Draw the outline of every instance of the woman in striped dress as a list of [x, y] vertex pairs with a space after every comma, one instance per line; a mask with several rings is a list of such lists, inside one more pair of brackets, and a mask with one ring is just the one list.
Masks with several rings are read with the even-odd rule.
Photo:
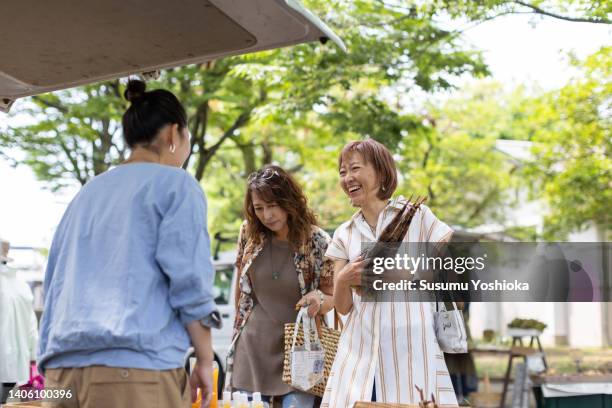
[[[385, 302], [363, 301], [359, 293], [350, 287], [360, 285], [363, 262], [360, 256], [362, 242], [374, 242], [407, 200], [401, 197], [390, 199], [397, 186], [397, 173], [393, 158], [385, 146], [371, 139], [349, 143], [345, 146], [339, 159], [340, 184], [352, 203], [359, 211], [336, 230], [325, 256], [334, 260], [334, 302], [339, 314], [348, 315], [340, 340], [321, 407], [351, 408], [356, 401], [376, 401], [394, 403], [417, 403], [421, 401], [419, 388], [429, 400], [432, 393], [440, 407], [455, 407], [457, 403], [443, 355], [436, 340], [433, 321], [433, 305], [429, 302], [410, 302], [398, 300]], [[428, 207], [421, 205], [417, 211], [404, 238], [404, 242], [422, 242], [441, 243], [450, 240], [452, 229], [436, 218]]]

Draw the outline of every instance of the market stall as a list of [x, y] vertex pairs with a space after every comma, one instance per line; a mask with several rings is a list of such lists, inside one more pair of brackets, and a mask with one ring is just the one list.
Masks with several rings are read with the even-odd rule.
[[533, 377], [533, 389], [538, 408], [612, 408], [612, 373], [608, 374], [601, 372], [591, 372], [587, 373], [564, 375], [557, 375], [545, 374]]

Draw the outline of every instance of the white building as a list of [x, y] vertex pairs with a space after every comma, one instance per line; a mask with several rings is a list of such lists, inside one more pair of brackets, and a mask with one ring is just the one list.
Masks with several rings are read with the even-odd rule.
[[[574, 347], [601, 347], [612, 346], [612, 302], [528, 303], [501, 303], [472, 303], [470, 307], [470, 328], [473, 337], [480, 338], [484, 330], [490, 329], [503, 336], [507, 334], [507, 324], [515, 318], [537, 319], [548, 325], [540, 340], [546, 345], [568, 345]], [[519, 205], [510, 211], [507, 218], [512, 223], [506, 226], [486, 225], [477, 228], [472, 232], [485, 233], [497, 233], [510, 226], [535, 227], [538, 232], [542, 231], [546, 205], [540, 201], [528, 201], [527, 191], [518, 191]], [[530, 142], [521, 141], [499, 140], [496, 146], [498, 150], [508, 155], [510, 160], [524, 161], [529, 159]], [[568, 242], [601, 242], [605, 240], [602, 232], [593, 226], [583, 231], [572, 234], [568, 237]], [[612, 260], [608, 259], [603, 261], [612, 266]]]

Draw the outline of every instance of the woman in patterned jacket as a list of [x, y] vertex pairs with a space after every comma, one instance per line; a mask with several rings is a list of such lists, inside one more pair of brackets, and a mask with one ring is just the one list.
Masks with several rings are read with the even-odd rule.
[[244, 207], [246, 218], [240, 231], [236, 264], [239, 278], [236, 293], [236, 316], [232, 344], [228, 357], [228, 374], [225, 388], [250, 392], [260, 392], [268, 402], [272, 397], [281, 398], [283, 407], [295, 406], [302, 408], [312, 407], [315, 397], [295, 389], [282, 382], [284, 351], [284, 324], [294, 322], [297, 316], [296, 307], [308, 306], [309, 316], [324, 315], [333, 307], [333, 262], [324, 258], [330, 238], [323, 230], [316, 225], [316, 220], [299, 185], [286, 171], [277, 166], [269, 165], [249, 177]]
[[[375, 401], [391, 403], [417, 404], [421, 401], [420, 389], [427, 400], [433, 394], [439, 407], [458, 406], [445, 362], [434, 333], [433, 312], [431, 303], [409, 301], [404, 292], [388, 301], [365, 301], [356, 287], [360, 286], [364, 261], [360, 258], [362, 243], [375, 242], [406, 201], [402, 196], [391, 198], [397, 186], [397, 172], [392, 155], [385, 146], [371, 139], [347, 143], [339, 157], [340, 184], [353, 206], [360, 209], [352, 218], [337, 228], [326, 255], [335, 260], [334, 298], [336, 310], [343, 315], [348, 315], [338, 346], [337, 354], [330, 373], [321, 407], [350, 408], [357, 401]], [[430, 209], [421, 204], [414, 216], [402, 242], [440, 244], [449, 240], [452, 234], [452, 229], [436, 218]]]

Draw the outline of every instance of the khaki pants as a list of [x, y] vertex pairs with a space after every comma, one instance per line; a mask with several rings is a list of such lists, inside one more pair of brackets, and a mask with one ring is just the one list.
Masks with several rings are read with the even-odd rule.
[[66, 399], [43, 403], [43, 407], [52, 408], [172, 408], [187, 408], [191, 407], [190, 387], [186, 371], [182, 368], [161, 371], [127, 368], [118, 368], [99, 366], [92, 366], [83, 368], [73, 368], [47, 369], [45, 375], [46, 381], [45, 388], [53, 388], [65, 390], [70, 389], [73, 396], [71, 400]]

